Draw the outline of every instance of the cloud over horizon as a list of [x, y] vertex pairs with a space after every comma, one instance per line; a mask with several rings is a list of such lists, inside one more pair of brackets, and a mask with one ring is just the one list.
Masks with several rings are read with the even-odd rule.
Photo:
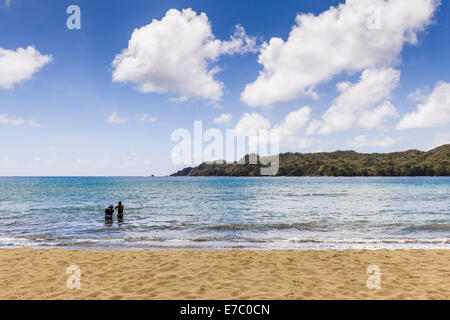
[[432, 93], [427, 97], [423, 98], [423, 104], [418, 104], [416, 111], [408, 113], [402, 118], [397, 126], [398, 130], [417, 128], [425, 128], [438, 127], [444, 125], [450, 124], [450, 83], [441, 81], [437, 83]]
[[5, 113], [1, 114], [0, 115], [0, 125], [4, 125], [21, 126], [26, 124], [29, 127], [34, 127], [39, 128], [44, 126], [40, 123], [34, 120], [26, 120], [22, 118], [11, 116]]
[[378, 137], [374, 139], [370, 139], [365, 135], [361, 135], [357, 136], [352, 139], [347, 140], [347, 146], [354, 148], [365, 147], [388, 147], [396, 144], [399, 140], [398, 138], [386, 137]]
[[[333, 105], [324, 113], [320, 122], [313, 122], [314, 129], [310, 127], [309, 134], [313, 133], [317, 128], [319, 133], [330, 133], [359, 127], [367, 129], [373, 129], [378, 128], [386, 119], [397, 116], [396, 109], [388, 99], [393, 89], [398, 85], [400, 78], [400, 72], [391, 68], [386, 69], [368, 69], [363, 71], [359, 80], [357, 83], [341, 82], [337, 84], [340, 95], [333, 101]], [[383, 104], [377, 104], [383, 101]]]
[[[278, 132], [281, 147], [301, 149], [310, 147], [319, 140], [304, 136], [302, 130], [309, 121], [312, 109], [307, 106], [291, 112], [277, 125], [272, 125], [270, 121], [256, 112], [249, 113], [245, 113], [241, 118], [235, 127], [235, 134], [249, 136], [258, 136], [260, 130], [277, 130]], [[263, 140], [258, 143], [267, 143], [263, 136], [258, 138]]]

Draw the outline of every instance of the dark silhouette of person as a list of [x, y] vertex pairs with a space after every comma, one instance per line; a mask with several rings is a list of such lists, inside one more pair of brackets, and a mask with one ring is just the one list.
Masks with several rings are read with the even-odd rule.
[[114, 208], [118, 209], [118, 212], [117, 217], [120, 219], [124, 218], [123, 217], [124, 206], [123, 206], [121, 201], [119, 201], [117, 206]]
[[112, 220], [113, 218], [114, 208], [112, 205], [108, 207], [105, 210], [105, 220]]

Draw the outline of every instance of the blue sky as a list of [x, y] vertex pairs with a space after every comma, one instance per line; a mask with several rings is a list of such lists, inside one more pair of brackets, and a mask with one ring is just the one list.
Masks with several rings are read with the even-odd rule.
[[[170, 139], [174, 129], [183, 128], [193, 131], [194, 120], [203, 121], [204, 128], [279, 128], [282, 132], [281, 151], [315, 152], [353, 149], [360, 152], [386, 152], [413, 149], [428, 150], [434, 146], [450, 142], [450, 41], [450, 3], [430, 0], [412, 0], [409, 7], [400, 7], [405, 1], [364, 0], [358, 3], [364, 7], [355, 9], [354, 1], [280, 1], [128, 1], [0, 0], [0, 148], [0, 175], [167, 175], [182, 167], [171, 160], [171, 150], [177, 144]], [[66, 25], [68, 5], [77, 4], [81, 10], [81, 30], [69, 30]], [[374, 29], [353, 31], [373, 16], [381, 22]], [[205, 39], [213, 49], [196, 42], [210, 24], [211, 32]], [[237, 25], [243, 26], [245, 33], [235, 33]], [[360, 21], [351, 15], [362, 11]], [[304, 17], [301, 24], [296, 23], [296, 15]], [[222, 114], [225, 121], [212, 122]], [[380, 12], [366, 11], [375, 6]], [[120, 55], [117, 65], [111, 64]], [[135, 40], [129, 43], [133, 33]]]

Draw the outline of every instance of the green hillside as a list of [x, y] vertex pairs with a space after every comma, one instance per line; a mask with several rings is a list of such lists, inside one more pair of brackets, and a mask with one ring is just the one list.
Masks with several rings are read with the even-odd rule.
[[[450, 176], [449, 166], [450, 160], [450, 143], [426, 152], [415, 150], [410, 150], [402, 152], [365, 154], [352, 151], [339, 151], [328, 153], [311, 153], [307, 154], [297, 153], [283, 153], [279, 155], [280, 166], [276, 176]], [[204, 163], [194, 168], [185, 168], [171, 176], [259, 176], [262, 164], [248, 164], [248, 154], [245, 158], [245, 165], [236, 163], [226, 164], [216, 164]]]

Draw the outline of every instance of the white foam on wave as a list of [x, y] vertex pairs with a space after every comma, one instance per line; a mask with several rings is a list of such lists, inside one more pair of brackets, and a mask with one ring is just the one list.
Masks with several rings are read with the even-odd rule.
[[288, 241], [294, 243], [305, 243], [309, 242], [318, 243], [333, 243], [340, 244], [338, 243], [351, 244], [384, 244], [382, 243], [390, 244], [388, 243], [396, 244], [419, 243], [430, 244], [434, 243], [439, 244], [450, 244], [450, 238], [425, 238], [421, 239], [409, 238], [402, 238], [380, 239], [374, 239], [366, 238], [368, 239], [360, 238], [292, 238], [287, 240]]
[[312, 250], [335, 249], [339, 250], [350, 249], [450, 249], [450, 238], [425, 238], [421, 239], [407, 238], [376, 239], [366, 238], [291, 238], [287, 239], [279, 238], [234, 238], [230, 239], [214, 238], [180, 238], [177, 239], [173, 238], [119, 238], [115, 239], [107, 238], [101, 239], [71, 238], [61, 238], [57, 239], [41, 237], [0, 237], [0, 246], [7, 247], [61, 247], [81, 249], [98, 248], [103, 248], [140, 249], [144, 248], [151, 249], [165, 248], [170, 249], [181, 249], [185, 248], [200, 249], [228, 249], [232, 248], [247, 249], [303, 249]]

